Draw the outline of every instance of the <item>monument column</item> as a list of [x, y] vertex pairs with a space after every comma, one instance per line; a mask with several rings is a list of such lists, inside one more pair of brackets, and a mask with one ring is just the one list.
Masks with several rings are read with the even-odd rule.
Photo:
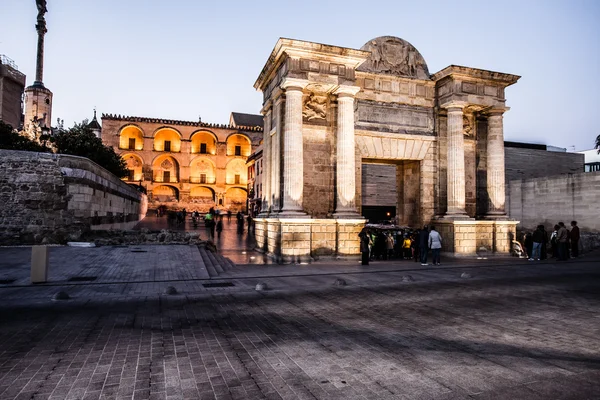
[[503, 113], [509, 109], [507, 107], [502, 109], [494, 109], [489, 112], [488, 121], [487, 144], [487, 189], [489, 201], [489, 206], [487, 214], [487, 218], [499, 218], [506, 217], [505, 206], [505, 156], [503, 130]]
[[465, 170], [464, 147], [463, 124], [463, 113], [464, 103], [457, 102], [453, 102], [444, 106], [447, 110], [447, 208], [446, 217], [450, 218], [457, 217], [466, 217], [465, 204]]
[[355, 154], [354, 109], [354, 97], [359, 91], [360, 87], [342, 85], [332, 93], [338, 95], [337, 138], [337, 143], [336, 150], [337, 154], [336, 171], [336, 210], [333, 217], [342, 218], [355, 218], [359, 217], [355, 207], [356, 185]]
[[280, 86], [286, 93], [285, 108], [284, 139], [283, 151], [284, 165], [283, 176], [284, 180], [282, 213], [290, 216], [299, 215], [304, 215], [302, 202], [303, 200], [303, 145], [302, 124], [303, 90], [309, 81], [299, 79], [285, 78]]
[[[281, 209], [281, 170], [281, 138], [283, 134], [281, 120], [282, 111], [284, 104], [284, 99], [283, 92], [280, 88], [276, 88], [273, 92], [272, 98], [274, 102], [273, 113], [271, 144], [271, 213], [278, 213]], [[273, 127], [276, 130], [273, 132]]]
[[271, 202], [271, 165], [270, 161], [271, 151], [271, 125], [272, 103], [269, 99], [261, 111], [263, 115], [264, 126], [263, 133], [263, 168], [262, 172], [263, 176], [263, 188], [261, 200], [261, 214], [265, 214], [268, 213]]

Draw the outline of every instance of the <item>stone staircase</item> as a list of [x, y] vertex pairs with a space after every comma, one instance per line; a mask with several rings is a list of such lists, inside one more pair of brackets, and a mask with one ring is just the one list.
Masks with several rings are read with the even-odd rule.
[[221, 255], [214, 253], [203, 246], [198, 246], [199, 251], [202, 258], [205, 264], [207, 271], [211, 278], [215, 278], [225, 273], [229, 270], [235, 268], [236, 266], [230, 259]]

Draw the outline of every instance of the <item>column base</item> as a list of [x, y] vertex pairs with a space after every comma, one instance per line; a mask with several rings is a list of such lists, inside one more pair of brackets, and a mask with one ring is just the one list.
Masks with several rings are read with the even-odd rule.
[[500, 211], [493, 211], [489, 212], [485, 215], [482, 217], [486, 220], [507, 220], [509, 219], [508, 215], [504, 212]]
[[333, 218], [338, 219], [359, 219], [363, 218], [358, 212], [351, 210], [347, 210], [349, 211], [344, 211], [334, 212], [332, 215]]
[[273, 218], [274, 217], [281, 218], [303, 218], [310, 219], [311, 217], [303, 211], [289, 210], [282, 210], [281, 212], [277, 213], [272, 213]]
[[470, 217], [465, 213], [447, 213], [438, 219], [443, 220], [449, 221], [462, 220], [473, 220], [475, 219]]

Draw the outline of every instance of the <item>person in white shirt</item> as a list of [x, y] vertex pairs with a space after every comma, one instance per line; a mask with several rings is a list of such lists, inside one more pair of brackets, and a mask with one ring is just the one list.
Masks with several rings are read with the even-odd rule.
[[431, 226], [428, 241], [428, 246], [432, 251], [433, 265], [440, 265], [440, 253], [442, 246], [442, 239], [440, 234], [436, 231], [434, 226]]

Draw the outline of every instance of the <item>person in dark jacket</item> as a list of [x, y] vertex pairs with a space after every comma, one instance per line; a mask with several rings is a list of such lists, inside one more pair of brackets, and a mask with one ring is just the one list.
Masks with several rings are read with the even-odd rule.
[[569, 233], [565, 226], [564, 222], [558, 222], [559, 228], [557, 234], [558, 246], [559, 260], [564, 261], [569, 258], [568, 249], [568, 239]]
[[579, 229], [577, 225], [577, 221], [571, 221], [571, 224], [572, 228], [570, 233], [571, 249], [571, 253], [572, 257], [578, 257], [579, 253], [579, 247], [580, 233]]
[[549, 240], [548, 233], [543, 225], [540, 225], [541, 229], [543, 233], [543, 240], [541, 248], [541, 254], [540, 259], [545, 261], [548, 257], [547, 252], [547, 248]]
[[532, 248], [532, 252], [529, 259], [531, 261], [535, 260], [539, 261], [541, 256], [541, 251], [542, 243], [544, 240], [544, 236], [543, 225], [538, 225], [538, 226], [532, 235], [532, 239], [533, 243]]
[[419, 243], [420, 261], [422, 266], [426, 266], [427, 264], [428, 246], [428, 241], [429, 235], [428, 226], [425, 225], [422, 230], [420, 230], [418, 238]]
[[369, 254], [370, 250], [369, 246], [370, 242], [370, 236], [367, 230], [363, 229], [359, 234], [360, 242], [360, 249], [362, 257], [361, 265], [369, 265], [369, 258], [370, 258]]

